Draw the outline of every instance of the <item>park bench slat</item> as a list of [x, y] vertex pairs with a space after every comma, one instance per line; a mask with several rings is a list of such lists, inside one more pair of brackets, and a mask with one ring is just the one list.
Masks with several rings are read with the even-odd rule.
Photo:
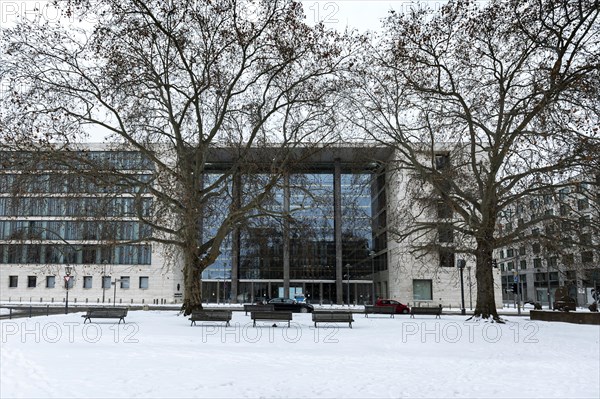
[[333, 322], [349, 323], [349, 327], [352, 328], [353, 316], [351, 312], [345, 312], [323, 311], [317, 311], [312, 313], [312, 319], [316, 328], [318, 323], [335, 323]]
[[395, 307], [393, 306], [380, 306], [366, 305], [365, 308], [365, 317], [368, 317], [368, 314], [390, 314], [390, 318], [394, 318], [395, 316]]
[[441, 318], [442, 310], [442, 306], [437, 306], [439, 307], [411, 307], [410, 316], [412, 318], [414, 318], [414, 315], [435, 315], [437, 319], [438, 318]]
[[128, 312], [128, 308], [92, 308], [87, 310], [85, 315], [81, 316], [84, 317], [84, 325], [87, 320], [91, 321], [92, 318], [118, 318], [120, 323], [121, 321], [125, 322], [124, 318], [126, 317]]
[[225, 321], [228, 327], [232, 318], [232, 310], [203, 310], [201, 311], [193, 311], [189, 319], [191, 322], [191, 326], [196, 325], [196, 321]]
[[253, 326], [256, 327], [256, 320], [281, 321], [288, 321], [288, 327], [290, 327], [290, 323], [292, 319], [292, 311], [251, 311], [251, 318], [253, 321]]

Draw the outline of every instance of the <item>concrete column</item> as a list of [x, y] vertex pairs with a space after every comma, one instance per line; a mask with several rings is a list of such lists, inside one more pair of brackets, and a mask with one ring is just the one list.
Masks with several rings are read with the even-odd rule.
[[336, 281], [336, 301], [338, 305], [343, 305], [343, 270], [342, 247], [342, 231], [341, 208], [341, 163], [339, 158], [334, 159], [334, 177], [333, 181], [334, 185], [334, 227], [335, 249], [336, 254], [335, 259]]
[[289, 223], [290, 201], [290, 193], [289, 174], [285, 173], [284, 177], [283, 200], [283, 211], [284, 215], [283, 226], [283, 278], [284, 298], [289, 298], [290, 278], [290, 234]]

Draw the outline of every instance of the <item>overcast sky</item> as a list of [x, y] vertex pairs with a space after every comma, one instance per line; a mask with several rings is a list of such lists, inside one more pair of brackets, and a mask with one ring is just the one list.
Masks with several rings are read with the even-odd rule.
[[439, 10], [442, 4], [446, 3], [446, 1], [434, 0], [422, 0], [418, 3], [414, 1], [404, 0], [300, 0], [303, 4], [305, 13], [307, 17], [307, 22], [314, 23], [321, 21], [328, 27], [334, 27], [339, 30], [343, 30], [347, 27], [355, 28], [362, 32], [368, 30], [378, 30], [381, 26], [381, 19], [385, 17], [392, 8], [399, 13], [404, 12], [418, 6], [425, 7], [435, 10]]
[[[398, 12], [403, 12], [419, 5], [438, 10], [446, 0], [422, 0], [418, 3], [408, 0], [300, 0], [303, 4], [308, 23], [312, 24], [322, 20], [326, 26], [342, 30], [349, 26], [361, 31], [370, 30], [378, 30], [381, 26], [381, 19], [385, 17], [391, 8]], [[9, 25], [18, 16], [31, 18], [35, 15], [40, 15], [44, 21], [54, 21], [58, 20], [58, 14], [52, 6], [48, 6], [48, 0], [0, 0], [0, 25]]]

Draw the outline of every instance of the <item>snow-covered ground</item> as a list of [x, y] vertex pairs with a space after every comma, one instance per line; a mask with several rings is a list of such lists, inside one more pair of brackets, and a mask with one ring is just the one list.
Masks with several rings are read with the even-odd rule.
[[446, 315], [437, 320], [431, 316], [417, 316], [414, 320], [403, 314], [395, 317], [354, 315], [353, 329], [344, 324], [313, 326], [310, 314], [295, 314], [290, 329], [282, 323], [263, 322], [253, 328], [250, 317], [235, 311], [231, 326], [226, 328], [220, 323], [201, 323], [194, 327], [176, 311], [130, 311], [125, 325], [117, 325], [110, 319], [82, 325], [82, 313], [7, 320], [0, 321], [2, 336], [0, 356], [0, 397], [85, 397], [104, 398], [127, 397], [166, 397], [179, 398], [202, 397], [330, 397], [361, 398], [375, 397], [572, 398], [600, 398], [600, 326], [531, 321], [526, 317], [506, 316], [507, 324], [466, 321], [466, 316]]

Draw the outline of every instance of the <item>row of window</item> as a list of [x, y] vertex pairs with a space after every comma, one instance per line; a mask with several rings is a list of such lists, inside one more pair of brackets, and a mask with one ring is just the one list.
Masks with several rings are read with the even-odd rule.
[[6, 245], [0, 245], [0, 264], [100, 264], [105, 263], [124, 265], [150, 265], [152, 249], [151, 245], [131, 245], [113, 246], [91, 245], [66, 245], [28, 244]]
[[[586, 251], [579, 254], [581, 263], [588, 264], [594, 262], [594, 255], [593, 251]], [[573, 265], [575, 262], [575, 254], [567, 254], [562, 257], [562, 263], [566, 265]], [[507, 271], [512, 271], [515, 266], [515, 262], [511, 261], [499, 264], [502, 272]], [[546, 258], [546, 265], [551, 268], [558, 267], [558, 258], [556, 257]], [[542, 258], [533, 258], [533, 268], [543, 268]], [[519, 260], [519, 269], [522, 270], [527, 269], [527, 260]]]
[[132, 175], [117, 181], [104, 184], [100, 184], [95, 180], [83, 176], [67, 174], [13, 175], [15, 174], [0, 174], [0, 193], [49, 193], [53, 194], [64, 193], [130, 193], [146, 192], [143, 186], [152, 180], [152, 175]]
[[58, 163], [53, 159], [45, 159], [36, 155], [36, 153], [22, 151], [16, 152], [0, 152], [0, 167], [5, 167], [12, 170], [29, 169], [33, 166], [38, 170], [64, 170], [72, 168], [81, 169], [87, 169], [91, 163], [98, 169], [139, 170], [154, 170], [154, 165], [152, 161], [139, 151], [70, 151], [65, 159], [68, 161], [63, 164]]
[[0, 240], [42, 239], [53, 240], [134, 240], [147, 239], [151, 238], [152, 230], [149, 226], [138, 222], [128, 221], [42, 221], [38, 220], [16, 221], [0, 221]]
[[[120, 284], [120, 289], [129, 289], [131, 286], [131, 280], [130, 276], [121, 276], [116, 282]], [[45, 277], [45, 288], [56, 288], [57, 277], [54, 275], [50, 275]], [[138, 289], [149, 289], [149, 276], [140, 276], [138, 282]], [[93, 288], [93, 276], [83, 276], [82, 283], [82, 288], [87, 289]], [[38, 276], [32, 275], [27, 277], [27, 288], [36, 288], [38, 285]], [[104, 276], [101, 280], [101, 288], [106, 289], [111, 288], [112, 283], [112, 276]], [[9, 288], [18, 288], [18, 276], [12, 274], [9, 278]], [[65, 284], [65, 288], [72, 289], [75, 285], [75, 278], [71, 277]]]
[[143, 199], [129, 198], [86, 197], [84, 198], [62, 197], [2, 197], [0, 200], [0, 216], [32, 216], [89, 217], [99, 216], [106, 217], [127, 217], [136, 216], [138, 207], [140, 207], [142, 216], [149, 216], [152, 203], [152, 198], [141, 198]]

